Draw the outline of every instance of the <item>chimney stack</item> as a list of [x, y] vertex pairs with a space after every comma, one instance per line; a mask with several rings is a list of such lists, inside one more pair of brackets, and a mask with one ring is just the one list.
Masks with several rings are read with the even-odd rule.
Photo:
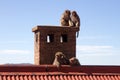
[[48, 64], [52, 64], [54, 60], [55, 53], [59, 51], [64, 53], [68, 58], [75, 57], [76, 57], [76, 32], [80, 30], [79, 29], [75, 27], [69, 27], [65, 26], [67, 27], [61, 26], [37, 26], [32, 29], [32, 30], [34, 33], [34, 63], [35, 65]]

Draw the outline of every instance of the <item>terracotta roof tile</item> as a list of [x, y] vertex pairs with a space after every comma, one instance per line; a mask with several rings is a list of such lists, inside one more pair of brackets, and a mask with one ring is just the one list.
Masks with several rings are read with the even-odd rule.
[[84, 66], [74, 67], [66, 66], [62, 66], [60, 70], [58, 70], [56, 66], [43, 65], [39, 66], [6, 66], [2, 65], [4, 66], [0, 66], [0, 80], [120, 80], [120, 66]]
[[110, 75], [99, 75], [101, 76], [97, 75], [91, 76], [93, 75], [89, 76], [90, 75], [84, 75], [80, 74], [82, 75], [63, 75], [59, 76], [55, 75], [47, 76], [49, 75], [41, 75], [37, 76], [39, 75], [33, 75], [35, 76], [31, 75], [30, 76], [28, 75], [29, 76], [19, 75], [20, 76], [12, 75], [12, 76], [10, 75], [6, 76], [8, 75], [2, 76], [4, 75], [0, 75], [0, 80], [120, 80], [119, 76], [120, 78], [120, 75], [108, 76]]

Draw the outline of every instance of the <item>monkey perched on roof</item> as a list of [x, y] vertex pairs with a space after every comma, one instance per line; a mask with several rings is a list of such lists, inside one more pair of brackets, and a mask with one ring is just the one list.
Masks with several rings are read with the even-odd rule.
[[[80, 29], [80, 19], [76, 11], [72, 11], [71, 15], [72, 13], [71, 17], [70, 26], [73, 27], [78, 27], [76, 28]], [[77, 33], [77, 38], [79, 35], [79, 30]]]
[[71, 23], [72, 21], [71, 25], [72, 24], [71, 26], [76, 27], [80, 27], [80, 19], [76, 11], [72, 11], [71, 15], [72, 13], [71, 18]]
[[63, 14], [62, 13], [61, 21], [60, 19], [61, 26], [70, 26], [70, 25], [71, 21], [70, 23], [71, 19], [70, 17], [71, 13], [70, 10], [65, 10]]
[[73, 66], [80, 66], [80, 62], [79, 61], [76, 57], [73, 57], [69, 59], [70, 65]]
[[69, 61], [66, 57], [62, 52], [58, 52], [55, 54], [55, 58], [53, 64], [53, 65], [57, 65], [55, 66], [60, 67], [62, 65], [69, 65]]

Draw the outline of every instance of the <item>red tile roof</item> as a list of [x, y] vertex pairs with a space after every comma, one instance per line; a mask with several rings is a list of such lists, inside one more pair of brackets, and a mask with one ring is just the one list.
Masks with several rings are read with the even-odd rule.
[[1, 65], [0, 68], [0, 80], [120, 80], [120, 66], [83, 66], [75, 67], [65, 66], [63, 65], [59, 70], [56, 66], [48, 65], [38, 65], [40, 66], [33, 65], [29, 66], [15, 65]]

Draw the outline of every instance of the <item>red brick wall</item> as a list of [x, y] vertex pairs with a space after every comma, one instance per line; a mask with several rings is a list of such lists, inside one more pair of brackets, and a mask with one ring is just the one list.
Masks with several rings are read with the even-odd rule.
[[[70, 58], [74, 56], [76, 56], [76, 31], [78, 31], [78, 29], [73, 27], [68, 27], [52, 26], [38, 26], [36, 27], [35, 27], [31, 30], [35, 33], [34, 48], [34, 60], [36, 65], [43, 64], [52, 64], [52, 63], [54, 60], [54, 56], [56, 52], [60, 51], [64, 53], [68, 58]], [[67, 42], [65, 39], [65, 42], [61, 42], [61, 35], [68, 35], [67, 36]], [[49, 36], [49, 34], [52, 39], [51, 42], [47, 42], [48, 40], [47, 36]], [[66, 40], [66, 36], [64, 37]]]

